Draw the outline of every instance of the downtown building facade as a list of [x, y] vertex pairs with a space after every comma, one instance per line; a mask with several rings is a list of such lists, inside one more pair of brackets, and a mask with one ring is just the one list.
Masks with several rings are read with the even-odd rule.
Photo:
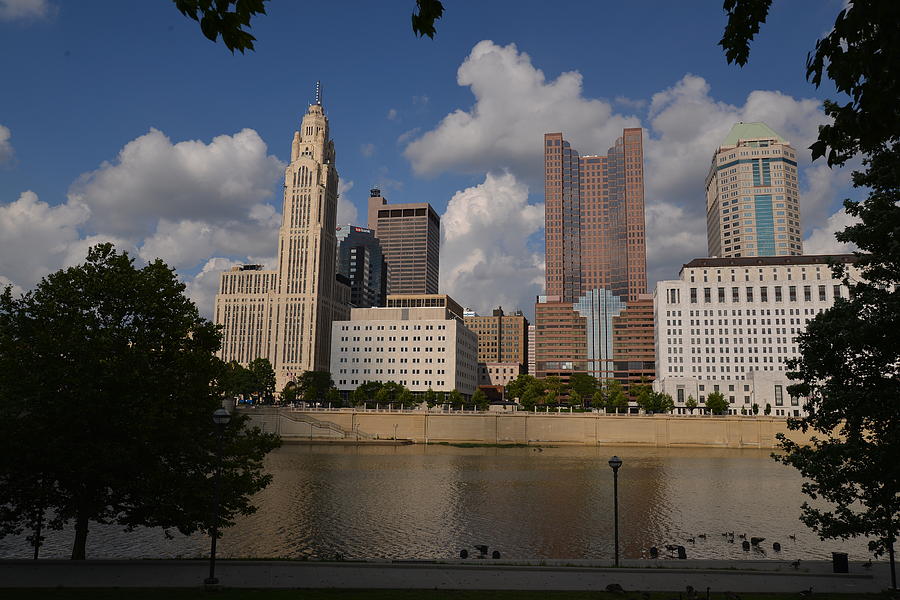
[[373, 230], [350, 225], [346, 225], [337, 229], [336, 238], [338, 243], [337, 272], [348, 280], [350, 288], [350, 306], [361, 308], [386, 305], [389, 270], [379, 242]]
[[283, 210], [277, 249], [277, 267], [273, 270], [265, 270], [259, 265], [242, 265], [222, 273], [214, 310], [214, 322], [223, 327], [223, 340], [219, 355], [222, 360], [246, 364], [257, 358], [266, 358], [273, 364], [278, 390], [290, 380], [309, 370], [329, 370], [332, 321], [346, 318], [350, 293], [349, 282], [336, 273], [336, 226], [338, 175], [335, 166], [335, 148], [329, 134], [329, 123], [317, 92], [316, 102], [309, 107], [293, 137], [290, 162], [285, 169]]
[[383, 255], [389, 266], [387, 289], [389, 294], [438, 294], [440, 239], [440, 218], [428, 202], [414, 203], [389, 204], [378, 188], [372, 188], [368, 201], [368, 225], [380, 242]]
[[[646, 340], [653, 337], [653, 320], [646, 318], [648, 300], [647, 291], [642, 136], [641, 128], [627, 128], [605, 155], [580, 155], [560, 133], [547, 133], [544, 138], [546, 281], [546, 294], [538, 297], [535, 310], [534, 374], [539, 377], [554, 376], [566, 379], [574, 372], [585, 372], [601, 380], [617, 378], [625, 385], [642, 377], [654, 379], [653, 359], [643, 346], [625, 342], [623, 333], [617, 346], [615, 327], [627, 327], [630, 335]], [[632, 303], [636, 307], [627, 312]]]
[[708, 251], [710, 257], [736, 257], [802, 255], [802, 247], [797, 165], [795, 148], [764, 123], [736, 123], [723, 142], [714, 153], [706, 180], [706, 196]]
[[430, 389], [440, 393], [449, 393], [455, 389], [470, 398], [478, 384], [477, 336], [464, 325], [461, 307], [447, 295], [404, 295], [388, 297], [388, 307], [352, 308], [349, 319], [332, 323], [333, 344], [331, 358], [332, 376], [339, 391], [351, 392], [367, 381], [397, 382], [415, 393], [422, 393]]
[[654, 384], [657, 390], [670, 394], [675, 402], [675, 413], [686, 413], [685, 402], [690, 395], [702, 405], [709, 393], [719, 391], [730, 404], [729, 412], [734, 415], [757, 404], [761, 415], [766, 404], [770, 405], [774, 416], [804, 416], [803, 398], [790, 397], [786, 389], [791, 383], [786, 374], [786, 362], [799, 356], [797, 338], [812, 318], [832, 306], [837, 298], [848, 298], [848, 289], [840, 279], [835, 279], [829, 266], [832, 261], [848, 265], [851, 278], [859, 278], [854, 255], [809, 255], [803, 256], [717, 258], [696, 259], [682, 266], [679, 279], [657, 282], [653, 299], [656, 322], [655, 354], [658, 379]]
[[502, 387], [522, 374], [527, 372], [529, 351], [528, 342], [529, 322], [520, 309], [506, 315], [501, 306], [492, 311], [491, 316], [481, 316], [467, 309], [464, 313], [464, 320], [467, 327], [476, 334], [478, 342], [478, 358], [479, 376], [478, 385], [491, 389], [502, 396]]

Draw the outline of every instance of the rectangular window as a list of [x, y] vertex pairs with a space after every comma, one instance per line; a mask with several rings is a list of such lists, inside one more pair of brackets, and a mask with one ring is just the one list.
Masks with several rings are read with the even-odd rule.
[[680, 403], [684, 403], [685, 400], [684, 395], [684, 388], [678, 388], [677, 391], [677, 402]]
[[754, 300], [753, 288], [751, 287], [747, 287], [746, 290], [746, 298], [747, 302], [753, 302]]
[[711, 303], [711, 288], [704, 288], [704, 302], [707, 303]]
[[782, 385], [774, 385], [775, 397], [775, 406], [783, 406], [783, 400]]
[[725, 288], [720, 287], [719, 289], [718, 287], [718, 302], [723, 303], [725, 302]]
[[841, 298], [841, 286], [839, 285], [834, 285], [833, 288], [833, 298], [836, 299]]
[[690, 288], [690, 303], [692, 304], [696, 304], [697, 302], [697, 288]]
[[811, 286], [806, 285], [808, 286], [804, 286], [804, 301], [808, 302], [811, 301]]
[[769, 289], [765, 286], [760, 287], [760, 301], [763, 302], [768, 302], [768, 296], [767, 289]]
[[792, 302], [796, 302], [797, 300], [797, 293], [796, 286], [789, 286], [789, 301]]
[[739, 302], [739, 288], [737, 287], [732, 287], [732, 302], [736, 303]]
[[824, 285], [819, 285], [818, 288], [819, 301], [825, 301], [826, 299], [826, 286]]
[[774, 286], [775, 296], [775, 302], [780, 302], [783, 300], [782, 295], [782, 286]]

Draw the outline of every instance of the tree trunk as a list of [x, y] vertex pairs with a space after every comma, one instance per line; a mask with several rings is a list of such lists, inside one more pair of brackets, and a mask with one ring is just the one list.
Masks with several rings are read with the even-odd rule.
[[85, 560], [86, 556], [86, 540], [88, 532], [88, 516], [84, 513], [79, 513], [76, 519], [75, 530], [76, 533], [71, 556], [71, 560]]
[[44, 511], [41, 508], [37, 515], [33, 533], [34, 537], [32, 542], [34, 547], [33, 560], [38, 560], [40, 548], [42, 543], [42, 531]]
[[895, 564], [894, 538], [892, 533], [888, 541], [888, 548], [889, 558], [891, 573], [891, 586], [893, 590], [897, 590], [897, 586]]

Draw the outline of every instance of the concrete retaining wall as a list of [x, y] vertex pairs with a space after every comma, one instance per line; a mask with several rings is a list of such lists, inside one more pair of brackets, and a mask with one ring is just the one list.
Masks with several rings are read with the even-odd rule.
[[[510, 444], [634, 445], [661, 447], [696, 446], [743, 448], [775, 448], [777, 432], [784, 433], [799, 444], [809, 442], [809, 436], [798, 431], [788, 431], [785, 420], [770, 417], [641, 415], [620, 416], [591, 413], [482, 413], [394, 412], [342, 410], [305, 412], [255, 409], [245, 411], [252, 417], [253, 423], [268, 431], [278, 433], [286, 438], [352, 438], [356, 427], [363, 434], [384, 439], [407, 439], [418, 443], [431, 442]], [[344, 435], [327, 428], [296, 420], [304, 418], [333, 423], [345, 431]]]

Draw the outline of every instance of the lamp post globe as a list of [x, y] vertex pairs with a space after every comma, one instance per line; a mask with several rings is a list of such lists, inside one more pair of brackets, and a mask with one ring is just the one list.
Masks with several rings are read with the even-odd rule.
[[214, 411], [212, 418], [214, 423], [218, 426], [222, 426], [227, 425], [230, 421], [231, 417], [228, 411], [224, 408], [220, 408]]
[[622, 459], [617, 456], [614, 456], [609, 459], [608, 463], [612, 470], [614, 475], [614, 537], [615, 559], [615, 567], [619, 567], [619, 538], [618, 515], [618, 491], [617, 476], [619, 468], [621, 467], [623, 463]]

